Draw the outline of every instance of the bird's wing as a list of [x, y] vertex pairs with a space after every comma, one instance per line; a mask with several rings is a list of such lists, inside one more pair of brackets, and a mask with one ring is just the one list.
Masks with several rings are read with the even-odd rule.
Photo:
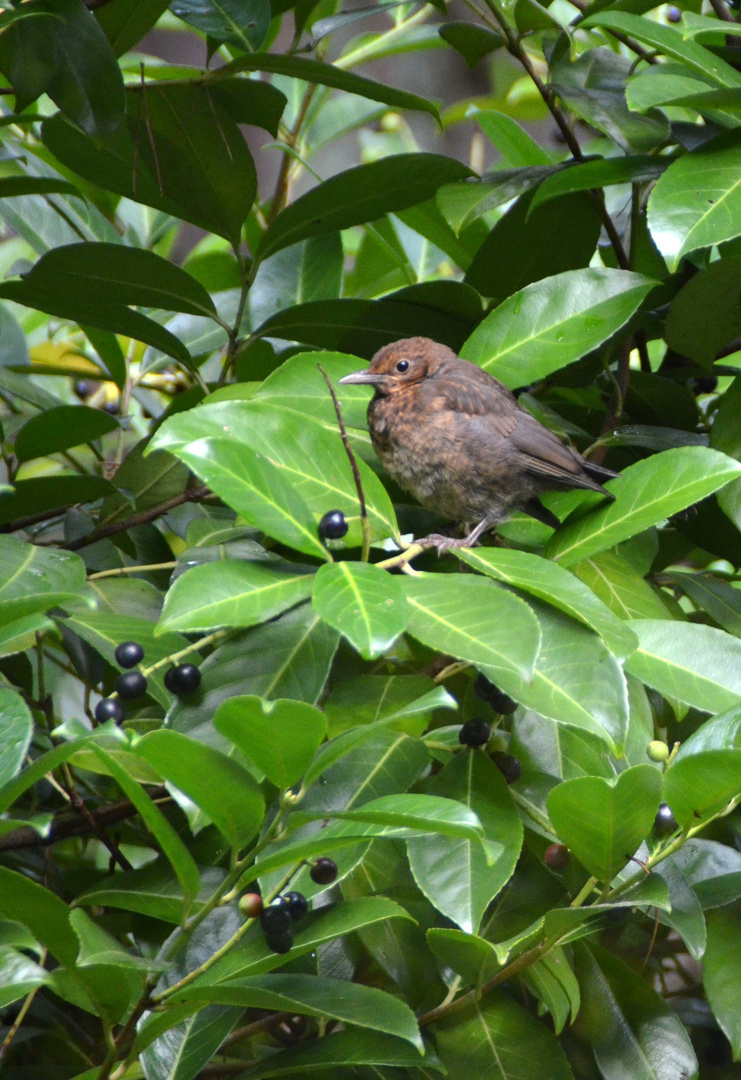
[[515, 398], [506, 387], [484, 373], [480, 372], [481, 377], [485, 376], [486, 381], [475, 381], [469, 378], [461, 379], [429, 380], [428, 385], [422, 384], [425, 391], [428, 387], [435, 400], [433, 406], [434, 410], [445, 410], [473, 417], [485, 417], [502, 437], [508, 437], [514, 430], [517, 424], [517, 415], [520, 410]]
[[510, 437], [511, 445], [517, 448], [526, 459], [528, 471], [548, 479], [566, 484], [570, 487], [579, 487], [602, 492], [604, 488], [587, 474], [582, 458], [565, 444], [551, 431], [520, 407], [517, 411], [515, 427]]

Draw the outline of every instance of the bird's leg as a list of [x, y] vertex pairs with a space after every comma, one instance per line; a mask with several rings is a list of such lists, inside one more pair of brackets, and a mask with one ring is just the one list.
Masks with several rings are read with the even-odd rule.
[[427, 537], [414, 541], [424, 547], [436, 547], [439, 556], [451, 549], [473, 547], [488, 528], [495, 523], [488, 515], [466, 536], [458, 539], [446, 537], [439, 534], [432, 534]]

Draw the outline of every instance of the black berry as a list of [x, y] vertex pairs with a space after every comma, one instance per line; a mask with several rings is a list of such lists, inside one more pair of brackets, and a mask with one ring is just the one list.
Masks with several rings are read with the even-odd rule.
[[522, 767], [520, 761], [513, 755], [503, 752], [497, 751], [491, 755], [492, 760], [501, 772], [508, 784], [516, 782], [521, 777]]
[[166, 688], [175, 694], [182, 695], [189, 694], [197, 690], [201, 682], [201, 674], [199, 668], [192, 664], [182, 664], [171, 668], [165, 673], [164, 681]]
[[463, 745], [476, 748], [484, 745], [488, 742], [491, 730], [489, 723], [484, 720], [478, 719], [470, 719], [462, 725], [459, 734], [459, 742]]
[[474, 691], [479, 698], [491, 706], [494, 711], [500, 714], [509, 715], [517, 709], [517, 703], [483, 675], [479, 674], [474, 683]]
[[260, 916], [260, 923], [267, 936], [279, 936], [290, 932], [292, 920], [288, 904], [284, 902], [282, 898], [278, 899], [265, 908]]
[[570, 854], [569, 850], [565, 845], [558, 843], [554, 843], [548, 847], [544, 853], [544, 861], [549, 868], [556, 871], [565, 869], [570, 860]]
[[308, 902], [301, 892], [293, 891], [283, 894], [282, 898], [287, 906], [292, 920], [296, 922], [304, 918], [308, 912]]
[[669, 805], [665, 803], [661, 803], [654, 822], [654, 828], [657, 832], [664, 833], [671, 833], [677, 830], [679, 826]]
[[718, 382], [717, 377], [713, 376], [701, 376], [697, 377], [693, 377], [687, 380], [687, 385], [696, 396], [703, 394], [709, 394], [714, 392], [717, 388]]
[[103, 698], [95, 706], [94, 714], [96, 721], [102, 723], [110, 719], [112, 719], [118, 723], [124, 719], [125, 713], [124, 707], [117, 698]]
[[673, 6], [668, 9], [667, 15], [667, 20], [671, 23], [676, 24], [681, 22], [682, 17], [682, 13], [680, 9]]
[[294, 942], [292, 932], [289, 930], [280, 934], [274, 934], [266, 935], [265, 941], [268, 948], [274, 953], [283, 954], [289, 952]]
[[340, 539], [346, 535], [348, 531], [348, 525], [344, 513], [339, 510], [333, 510], [324, 514], [318, 525], [318, 533], [321, 538], [331, 540]]
[[77, 380], [74, 384], [73, 389], [76, 396], [81, 399], [85, 399], [90, 393], [92, 388], [90, 383], [85, 380]]
[[123, 668], [132, 668], [141, 662], [144, 656], [144, 651], [142, 647], [138, 642], [131, 641], [127, 641], [118, 645], [115, 651], [115, 660]]
[[147, 680], [141, 672], [135, 671], [122, 674], [116, 679], [115, 688], [119, 698], [126, 700], [134, 699], [143, 696], [147, 689]]
[[310, 872], [310, 877], [315, 883], [324, 885], [332, 883], [336, 878], [339, 871], [336, 864], [330, 857], [319, 857], [314, 863]]

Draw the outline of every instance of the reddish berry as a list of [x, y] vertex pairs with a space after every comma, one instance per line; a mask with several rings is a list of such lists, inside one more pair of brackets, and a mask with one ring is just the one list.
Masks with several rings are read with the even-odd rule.
[[554, 843], [548, 847], [544, 853], [544, 861], [551, 870], [557, 871], [565, 869], [570, 860], [570, 851], [566, 846], [560, 843]]

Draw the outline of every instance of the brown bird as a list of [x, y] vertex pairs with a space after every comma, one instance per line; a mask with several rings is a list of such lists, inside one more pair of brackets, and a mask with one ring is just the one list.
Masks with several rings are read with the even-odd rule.
[[475, 364], [459, 358], [450, 348], [422, 336], [395, 341], [374, 354], [369, 369], [346, 375], [340, 383], [370, 385], [376, 390], [367, 411], [372, 444], [387, 473], [421, 504], [472, 530], [461, 540], [434, 534], [418, 542], [438, 548], [439, 554], [451, 547], [472, 547], [484, 531], [518, 508], [555, 529], [561, 522], [541, 504], [538, 496], [546, 491], [581, 488], [609, 495], [600, 483], [617, 474], [587, 461], [523, 408], [507, 387]]

